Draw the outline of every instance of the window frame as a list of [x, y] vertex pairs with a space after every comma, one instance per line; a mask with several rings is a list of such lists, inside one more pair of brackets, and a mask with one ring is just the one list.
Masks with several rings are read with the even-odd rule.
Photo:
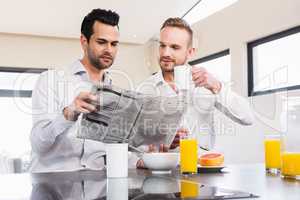
[[203, 58], [196, 59], [192, 61], [188, 62], [191, 66], [199, 64], [209, 61], [225, 56], [230, 55], [230, 50], [229, 48], [224, 50], [223, 50], [216, 53], [211, 54], [207, 56], [201, 57]]
[[[31, 68], [13, 67], [0, 67], [0, 72], [4, 72], [21, 73], [34, 73], [39, 74], [43, 72], [49, 70], [46, 68]], [[26, 97], [30, 98], [32, 95], [32, 90], [12, 90], [0, 89], [0, 97]]]
[[230, 55], [230, 49], [228, 49], [215, 53], [209, 55], [195, 60], [189, 62], [190, 65], [194, 65], [209, 61], [225, 56]]
[[254, 91], [254, 81], [253, 54], [253, 49], [259, 45], [274, 41], [294, 34], [300, 33], [300, 26], [298, 26], [279, 32], [261, 38], [247, 43], [247, 52], [248, 72], [248, 97], [255, 96], [269, 94], [282, 91], [300, 89], [300, 85], [296, 85], [279, 88], [272, 89], [261, 91]]

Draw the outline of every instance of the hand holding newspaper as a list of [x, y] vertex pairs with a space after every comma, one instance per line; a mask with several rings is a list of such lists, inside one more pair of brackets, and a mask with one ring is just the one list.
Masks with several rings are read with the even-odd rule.
[[174, 138], [182, 117], [187, 107], [186, 97], [180, 95], [172, 97], [158, 96], [147, 96], [137, 92], [118, 88], [114, 86], [102, 85], [95, 85], [91, 91], [98, 96], [99, 101], [93, 103], [98, 107], [97, 112], [82, 115], [80, 123], [80, 128], [78, 134], [78, 138], [90, 139], [100, 141], [106, 143], [128, 143], [132, 146], [137, 147], [141, 145], [158, 144], [163, 144], [170, 146]]

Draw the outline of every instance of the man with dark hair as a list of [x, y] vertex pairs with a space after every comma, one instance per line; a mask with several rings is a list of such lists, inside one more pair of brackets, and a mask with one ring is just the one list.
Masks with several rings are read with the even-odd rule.
[[81, 34], [85, 36], [87, 38], [88, 42], [90, 38], [93, 33], [93, 25], [95, 21], [98, 21], [108, 25], [115, 26], [119, 28], [118, 24], [119, 22], [119, 16], [117, 13], [113, 12], [110, 10], [108, 11], [100, 9], [94, 9], [93, 11], [86, 16], [85, 17], [83, 20], [81, 27]]
[[[242, 125], [248, 125], [252, 124], [253, 116], [248, 103], [241, 97], [233, 92], [203, 68], [190, 66], [192, 75], [191, 79], [196, 87], [193, 91], [193, 104], [189, 105], [183, 121], [171, 146], [172, 149], [178, 147], [180, 135], [192, 133], [199, 139], [198, 142], [202, 149], [210, 149], [214, 148], [215, 141], [214, 122], [214, 111], [216, 107], [228, 117]], [[193, 32], [190, 26], [183, 19], [177, 18], [168, 18], [163, 24], [160, 30], [159, 51], [159, 63], [161, 70], [147, 79], [139, 86], [138, 91], [151, 95], [166, 96], [177, 96], [178, 90], [174, 81], [174, 68], [183, 65], [188, 65], [188, 61], [191, 59], [195, 52], [193, 45]], [[137, 164], [138, 167], [142, 167], [144, 163], [140, 160]], [[161, 149], [165, 151], [167, 149], [160, 144]], [[151, 146], [149, 148], [153, 150]]]
[[91, 169], [101, 169], [104, 165], [105, 145], [100, 142], [80, 139], [76, 137], [78, 129], [79, 119], [81, 113], [95, 112], [96, 108], [91, 102], [97, 99], [90, 91], [93, 84], [101, 82], [105, 84], [111, 84], [111, 80], [106, 70], [112, 65], [118, 49], [119, 39], [119, 32], [118, 28], [119, 16], [116, 12], [99, 9], [94, 9], [85, 17], [82, 23], [80, 41], [83, 52], [83, 57], [75, 62], [69, 67], [58, 70], [49, 70], [41, 75], [33, 91], [32, 97], [33, 117], [33, 126], [30, 138], [32, 149], [32, 159], [30, 169], [33, 172], [42, 172], [62, 170], [77, 170], [86, 168]]

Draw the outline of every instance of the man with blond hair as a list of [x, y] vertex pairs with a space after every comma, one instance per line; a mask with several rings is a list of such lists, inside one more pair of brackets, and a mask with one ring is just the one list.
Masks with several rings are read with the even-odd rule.
[[[249, 106], [245, 99], [233, 92], [205, 69], [201, 67], [194, 67], [190, 66], [192, 74], [191, 78], [194, 83], [195, 87], [192, 94], [194, 100], [192, 105], [189, 105], [183, 121], [170, 148], [178, 148], [180, 136], [192, 133], [197, 137], [200, 148], [208, 150], [214, 148], [215, 143], [214, 120], [214, 112], [215, 108], [237, 123], [244, 125], [251, 125], [253, 121], [253, 116]], [[189, 66], [188, 61], [192, 58], [195, 53], [195, 49], [193, 46], [193, 32], [189, 24], [180, 18], [168, 18], [163, 24], [160, 30], [159, 49], [159, 63], [161, 70], [147, 79], [139, 86], [138, 91], [151, 95], [170, 96], [175, 96], [179, 93], [174, 80], [174, 68], [178, 66], [185, 65]], [[141, 166], [141, 161], [136, 165]]]

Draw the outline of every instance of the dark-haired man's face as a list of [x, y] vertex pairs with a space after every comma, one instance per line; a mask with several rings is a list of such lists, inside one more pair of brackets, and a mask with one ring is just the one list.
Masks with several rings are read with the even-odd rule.
[[175, 66], [185, 64], [190, 57], [191, 57], [193, 53], [193, 49], [190, 44], [190, 36], [188, 32], [186, 30], [175, 27], [166, 27], [161, 30], [160, 35], [159, 58], [159, 63], [161, 68], [163, 72], [173, 72]]
[[87, 42], [86, 46], [85, 44], [84, 51], [90, 62], [94, 67], [100, 70], [108, 68], [112, 65], [114, 60], [117, 53], [119, 42], [119, 32], [117, 28], [113, 26], [109, 25], [96, 21], [93, 26], [93, 33], [90, 38], [89, 42]]

